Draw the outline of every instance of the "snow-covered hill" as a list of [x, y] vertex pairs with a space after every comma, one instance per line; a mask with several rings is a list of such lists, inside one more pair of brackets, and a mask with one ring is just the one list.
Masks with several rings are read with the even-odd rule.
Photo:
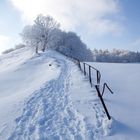
[[[137, 70], [130, 73], [128, 78], [125, 76], [121, 82], [118, 77], [118, 69], [122, 69], [114, 64], [112, 70], [111, 64], [104, 67], [100, 64], [94, 63], [94, 66], [98, 68], [105, 76], [103, 80], [108, 82], [112, 87], [115, 92], [114, 96], [105, 94], [105, 100], [111, 114], [116, 119], [112, 121], [108, 121], [96, 92], [94, 88], [91, 88], [89, 83], [77, 66], [76, 64], [64, 56], [54, 51], [50, 50], [39, 55], [35, 55], [27, 48], [22, 48], [0, 57], [0, 140], [103, 140], [107, 139], [112, 140], [138, 140], [139, 136], [139, 120], [138, 105], [139, 97], [138, 92], [131, 90], [130, 84], [129, 80], [134, 80], [139, 75]], [[121, 90], [120, 84], [123, 83], [128, 84], [122, 88], [128, 90]], [[133, 95], [138, 98], [133, 101]], [[138, 89], [135, 85], [133, 81], [134, 89]], [[134, 115], [131, 120], [131, 112], [132, 115], [134, 110]], [[133, 94], [126, 95], [127, 92], [131, 93], [134, 92]], [[134, 122], [136, 127], [130, 125]], [[127, 103], [130, 101], [131, 108]], [[107, 69], [113, 71], [108, 73]], [[138, 77], [136, 84], [138, 83], [139, 79]], [[137, 71], [137, 74], [133, 73]], [[127, 78], [127, 83], [125, 80]], [[124, 99], [124, 97], [129, 97]]]
[[51, 140], [51, 139], [56, 140], [60, 139], [64, 140], [68, 139], [69, 140], [91, 140], [99, 138], [104, 135], [104, 131], [102, 123], [106, 117], [104, 113], [101, 105], [99, 101], [94, 88], [91, 88], [89, 84], [76, 65], [70, 60], [64, 56], [54, 51], [50, 50], [46, 52], [39, 55], [35, 55], [27, 48], [22, 48], [11, 53], [4, 55], [0, 57], [0, 139], [3, 140], [9, 139], [10, 140]]

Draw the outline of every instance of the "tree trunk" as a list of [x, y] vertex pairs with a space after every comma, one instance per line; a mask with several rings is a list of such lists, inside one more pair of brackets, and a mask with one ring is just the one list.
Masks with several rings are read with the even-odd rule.
[[38, 54], [38, 44], [36, 47], [36, 54]]
[[42, 51], [45, 52], [45, 50], [46, 46], [45, 48], [46, 42], [44, 42], [43, 46]]
[[43, 45], [42, 51], [45, 52], [45, 47]]

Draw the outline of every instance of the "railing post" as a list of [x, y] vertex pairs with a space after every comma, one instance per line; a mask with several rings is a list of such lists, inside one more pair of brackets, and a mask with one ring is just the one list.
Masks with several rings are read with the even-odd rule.
[[103, 85], [102, 96], [103, 96], [105, 89], [105, 82]]
[[84, 67], [84, 75], [86, 75], [86, 72], [85, 63], [83, 63]]
[[92, 88], [92, 84], [91, 73], [91, 66], [89, 66], [89, 80]]
[[78, 64], [81, 71], [81, 65], [79, 60], [78, 59]]
[[97, 91], [98, 95], [100, 99], [104, 109], [109, 120], [111, 119], [111, 116], [110, 116], [106, 106], [103, 99], [99, 89], [98, 85], [95, 85], [95, 87]]
[[97, 84], [99, 84], [99, 81], [98, 74], [99, 76], [98, 71], [96, 71], [96, 74], [97, 78], [96, 76], [97, 80]]

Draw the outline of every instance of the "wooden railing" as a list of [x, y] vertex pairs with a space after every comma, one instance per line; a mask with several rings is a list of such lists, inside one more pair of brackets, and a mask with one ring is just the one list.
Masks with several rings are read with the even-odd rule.
[[[96, 84], [100, 84], [101, 79], [101, 75], [100, 71], [95, 68], [92, 66], [84, 62], [82, 62], [78, 61], [78, 62], [80, 66], [81, 71], [82, 69], [81, 64], [83, 64], [83, 71], [85, 76], [86, 74], [89, 78], [89, 81], [92, 87], [94, 84], [95, 84], [92, 79], [92, 73], [91, 75], [92, 71], [95, 71], [96, 73]], [[88, 71], [86, 71], [86, 67], [88, 67]]]
[[[100, 91], [101, 79], [101, 74], [99, 70], [88, 64], [84, 62], [81, 62], [77, 59], [73, 59], [76, 60], [78, 65], [80, 69], [84, 74], [84, 75], [88, 77], [91, 87], [94, 86], [97, 92], [99, 98], [101, 102], [107, 116], [110, 121], [111, 117], [109, 113], [103, 98], [103, 94], [104, 94], [106, 88], [111, 92], [109, 93], [113, 94], [113, 92], [110, 87], [109, 87], [107, 83], [104, 83], [103, 86], [102, 92]], [[96, 73], [96, 83], [94, 83], [93, 79], [92, 81], [92, 76], [91, 71], [95, 71]], [[86, 70], [86, 67], [88, 67], [88, 70]], [[83, 64], [83, 69], [82, 67]]]
[[105, 87], [106, 88], [111, 92], [109, 93], [113, 94], [113, 92], [109, 86], [108, 87], [107, 83], [104, 83], [103, 86], [102, 95], [102, 97], [105, 91]]
[[[75, 62], [83, 73], [84, 73], [84, 75], [88, 77], [91, 87], [92, 87], [94, 86], [97, 92], [99, 98], [101, 102], [107, 116], [110, 121], [111, 117], [109, 113], [103, 98], [103, 95], [105, 91], [105, 87], [106, 88], [111, 92], [109, 93], [113, 94], [113, 92], [110, 87], [109, 87], [107, 83], [104, 83], [103, 86], [102, 92], [100, 91], [101, 79], [101, 74], [99, 70], [88, 64], [84, 62], [79, 62], [81, 61], [76, 58], [71, 58], [68, 56], [64, 54], [66, 56]], [[96, 77], [95, 75], [96, 79], [96, 82], [94, 82], [92, 74], [92, 71], [95, 71], [96, 73]], [[88, 70], [86, 70], [86, 67], [88, 67]], [[83, 69], [82, 67], [83, 64]]]

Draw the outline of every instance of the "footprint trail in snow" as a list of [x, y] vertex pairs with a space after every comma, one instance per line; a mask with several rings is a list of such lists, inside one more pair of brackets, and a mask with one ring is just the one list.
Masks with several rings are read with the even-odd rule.
[[[44, 84], [39, 90], [35, 91], [32, 95], [25, 103], [23, 111], [20, 117], [16, 118], [16, 125], [15, 129], [11, 135], [8, 140], [94, 140], [95, 136], [94, 135], [94, 130], [89, 130], [88, 125], [85, 118], [84, 117], [80, 112], [76, 110], [69, 95], [70, 80], [71, 74], [71, 69], [69, 62], [62, 59], [57, 59], [52, 56], [51, 56], [55, 61], [57, 64], [61, 69], [60, 75], [55, 79], [53, 79], [45, 83]], [[94, 107], [93, 110], [95, 110]]]

